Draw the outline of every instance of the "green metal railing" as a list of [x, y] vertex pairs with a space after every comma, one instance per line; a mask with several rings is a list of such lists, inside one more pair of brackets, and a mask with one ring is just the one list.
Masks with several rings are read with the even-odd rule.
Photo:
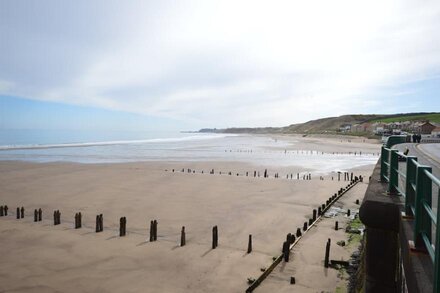
[[[434, 293], [440, 292], [440, 232], [437, 228], [437, 223], [440, 223], [440, 180], [433, 175], [431, 167], [422, 165], [417, 161], [417, 157], [412, 156], [408, 156], [393, 149], [383, 146], [381, 152], [381, 171], [380, 176], [382, 182], [388, 182], [388, 194], [400, 194], [405, 197], [405, 212], [407, 216], [414, 218], [414, 241], [415, 249], [427, 251], [433, 262], [434, 268]], [[432, 196], [433, 184], [437, 186], [438, 190], [437, 205], [437, 211], [435, 214], [432, 208]], [[432, 241], [432, 224], [436, 225], [435, 242]], [[399, 169], [399, 158], [406, 162], [404, 170]]]

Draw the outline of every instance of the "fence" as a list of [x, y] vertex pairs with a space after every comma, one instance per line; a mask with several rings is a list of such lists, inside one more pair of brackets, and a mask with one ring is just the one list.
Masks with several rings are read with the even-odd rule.
[[[433, 263], [434, 269], [433, 292], [440, 292], [440, 232], [437, 228], [437, 225], [440, 221], [440, 180], [432, 174], [432, 167], [423, 165], [418, 162], [417, 157], [405, 155], [397, 150], [383, 146], [381, 152], [381, 181], [388, 182], [388, 194], [399, 194], [405, 198], [405, 210], [406, 216], [414, 218], [414, 245], [416, 250], [427, 251]], [[435, 214], [432, 207], [432, 198], [433, 184], [437, 187], [438, 191], [437, 204], [437, 211]], [[435, 233], [432, 232], [432, 223], [436, 226]], [[399, 160], [405, 162], [405, 164], [399, 164]], [[399, 168], [399, 165], [406, 166], [406, 168]]]

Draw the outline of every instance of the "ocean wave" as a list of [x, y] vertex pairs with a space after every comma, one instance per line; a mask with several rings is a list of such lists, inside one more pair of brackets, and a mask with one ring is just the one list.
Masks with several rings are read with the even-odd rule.
[[238, 136], [235, 134], [202, 134], [198, 135], [194, 135], [181, 137], [161, 138], [157, 138], [138, 140], [128, 140], [112, 141], [90, 142], [71, 143], [49, 144], [38, 144], [16, 145], [1, 145], [0, 150], [11, 150], [34, 149], [64, 148], [79, 147], [87, 147], [100, 146], [115, 145], [130, 144], [153, 143], [174, 143], [187, 141], [191, 141], [208, 140], [229, 137], [234, 136]]

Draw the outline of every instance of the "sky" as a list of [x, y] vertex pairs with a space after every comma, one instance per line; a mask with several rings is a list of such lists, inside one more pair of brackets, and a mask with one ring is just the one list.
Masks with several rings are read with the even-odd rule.
[[421, 112], [440, 111], [440, 1], [273, 1], [117, 1], [1, 0], [0, 8], [0, 129], [136, 129], [169, 129], [184, 130], [208, 127], [259, 126], [284, 126], [319, 118], [349, 114]]

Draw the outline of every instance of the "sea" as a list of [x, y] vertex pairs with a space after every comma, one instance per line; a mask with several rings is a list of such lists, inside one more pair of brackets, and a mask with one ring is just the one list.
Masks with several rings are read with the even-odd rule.
[[355, 156], [348, 154], [330, 154], [304, 149], [291, 150], [298, 141], [293, 139], [285, 140], [268, 136], [258, 135], [206, 133], [193, 133], [173, 131], [149, 131], [139, 132], [56, 130], [0, 130], [0, 160], [4, 161], [59, 162], [94, 163], [110, 163], [156, 161], [216, 161], [241, 162], [259, 165], [287, 167], [297, 166], [322, 173], [328, 173], [342, 171], [357, 167], [376, 164], [378, 157], [369, 153], [362, 156]]

